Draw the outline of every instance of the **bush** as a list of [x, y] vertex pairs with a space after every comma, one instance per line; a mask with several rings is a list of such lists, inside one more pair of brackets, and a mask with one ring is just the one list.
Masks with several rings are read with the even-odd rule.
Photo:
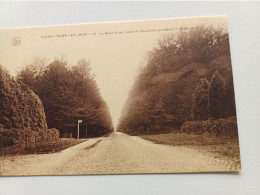
[[62, 133], [60, 136], [63, 138], [72, 138], [72, 133], [70, 132], [64, 132], [66, 133]]
[[10, 129], [6, 129], [2, 127], [0, 127], [0, 134], [1, 140], [0, 140], [3, 147], [12, 146], [21, 146], [27, 144], [34, 143], [36, 138], [39, 136], [39, 133], [35, 131], [32, 131], [28, 129], [23, 130], [13, 129], [15, 128]]
[[229, 118], [227, 119], [219, 119], [215, 120], [211, 119], [203, 121], [186, 121], [181, 128], [181, 131], [185, 133], [193, 133], [197, 134], [208, 133], [213, 135], [220, 136], [234, 137], [238, 135], [237, 125], [237, 121], [233, 118]]
[[38, 131], [33, 131], [29, 129], [21, 130], [16, 130], [15, 135], [15, 140], [14, 145], [22, 145], [26, 144], [27, 146], [33, 144], [37, 143], [38, 144], [46, 142], [53, 142], [58, 140], [60, 134], [58, 129], [53, 128], [51, 129]]
[[45, 114], [43, 105], [41, 101], [37, 95], [27, 86], [20, 82], [18, 83], [14, 78], [10, 76], [8, 72], [0, 64], [0, 123], [7, 129], [19, 129], [17, 130], [26, 129], [30, 129], [38, 132], [38, 131], [42, 129], [47, 130], [47, 126]]
[[58, 141], [60, 134], [59, 130], [55, 128], [50, 128], [52, 129], [48, 129], [47, 132], [47, 141], [50, 142]]
[[46, 130], [37, 131], [33, 131], [29, 129], [19, 130], [21, 129], [5, 129], [3, 125], [0, 124], [0, 144], [4, 147], [13, 146], [28, 147], [37, 145], [42, 143], [58, 141], [60, 134], [59, 130], [54, 128]]

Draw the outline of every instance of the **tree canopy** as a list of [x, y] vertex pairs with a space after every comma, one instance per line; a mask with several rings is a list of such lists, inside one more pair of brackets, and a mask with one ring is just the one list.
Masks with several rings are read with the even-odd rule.
[[[39, 95], [43, 103], [45, 109], [47, 121], [49, 128], [58, 128], [63, 133], [71, 133], [75, 136], [78, 120], [82, 120], [84, 122], [81, 126], [82, 130], [88, 129], [88, 135], [94, 136], [103, 134], [113, 130], [112, 120], [111, 119], [109, 110], [105, 102], [101, 96], [93, 75], [91, 73], [91, 69], [89, 63], [85, 60], [80, 60], [75, 66], [69, 66], [65, 60], [57, 59], [44, 67], [45, 60], [34, 60], [32, 64], [25, 67], [21, 70], [17, 77], [17, 80], [24, 83], [33, 89], [34, 92]], [[35, 66], [33, 65], [40, 62], [41, 65]]]

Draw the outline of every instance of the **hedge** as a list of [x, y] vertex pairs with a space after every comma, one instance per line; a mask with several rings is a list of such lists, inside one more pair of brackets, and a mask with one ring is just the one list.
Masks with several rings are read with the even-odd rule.
[[59, 130], [54, 128], [46, 130], [34, 131], [27, 129], [22, 130], [16, 129], [5, 129], [2, 124], [1, 126], [0, 124], [0, 140], [1, 144], [3, 147], [10, 146], [19, 146], [26, 145], [26, 146], [37, 143], [50, 142], [58, 141], [60, 133]]
[[232, 117], [233, 118], [223, 119], [219, 119], [215, 120], [211, 119], [203, 121], [187, 121], [182, 125], [181, 130], [184, 133], [191, 133], [198, 134], [207, 133], [218, 136], [222, 136], [233, 137], [238, 136], [237, 123], [236, 118]]

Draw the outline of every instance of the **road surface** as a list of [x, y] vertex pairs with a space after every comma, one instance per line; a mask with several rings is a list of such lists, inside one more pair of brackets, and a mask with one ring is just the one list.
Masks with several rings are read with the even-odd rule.
[[38, 154], [3, 157], [0, 158], [0, 174], [5, 176], [14, 175], [20, 176], [25, 175], [57, 175], [102, 174], [121, 174], [144, 173], [175, 173], [198, 172], [215, 172], [234, 171], [238, 169], [232, 162], [227, 160], [214, 158], [213, 154], [204, 151], [198, 151], [192, 148], [180, 146], [170, 146], [152, 143], [137, 136], [131, 136], [118, 132], [116, 132], [107, 137], [90, 139], [82, 143], [57, 153], [47, 154]]

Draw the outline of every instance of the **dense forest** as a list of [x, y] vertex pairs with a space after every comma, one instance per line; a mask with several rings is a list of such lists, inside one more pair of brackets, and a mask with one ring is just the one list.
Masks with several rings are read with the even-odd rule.
[[89, 63], [85, 60], [80, 60], [75, 66], [69, 66], [65, 60], [57, 59], [48, 64], [46, 59], [35, 58], [32, 63], [22, 68], [17, 76], [17, 81], [31, 88], [40, 98], [43, 104], [46, 115], [47, 124], [49, 128], [55, 128], [59, 129], [61, 134], [63, 137], [70, 136], [76, 137], [77, 129], [77, 121], [82, 119], [82, 124], [80, 124], [80, 137], [87, 137], [103, 135], [113, 130], [112, 120], [111, 119], [109, 110], [105, 102], [101, 96], [93, 75], [91, 73], [91, 69]]
[[145, 66], [141, 68], [122, 111], [117, 130], [123, 132], [130, 134], [150, 134], [176, 131], [180, 131], [183, 124], [187, 121], [195, 121], [212, 119], [217, 120], [221, 118], [225, 119], [236, 115], [232, 74], [228, 34], [224, 27], [217, 27], [201, 25], [196, 27], [185, 30], [181, 30], [175, 33], [164, 35], [158, 42], [157, 46], [151, 50], [147, 52], [147, 58]]

